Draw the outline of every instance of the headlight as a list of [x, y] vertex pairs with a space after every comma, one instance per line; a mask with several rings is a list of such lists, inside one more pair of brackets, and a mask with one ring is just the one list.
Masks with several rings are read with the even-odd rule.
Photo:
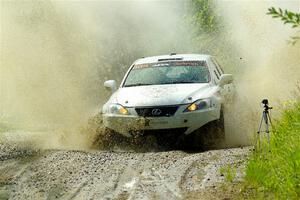
[[113, 114], [118, 114], [127, 115], [129, 114], [128, 110], [121, 105], [119, 104], [111, 104], [110, 106], [109, 104], [108, 113]]
[[198, 100], [188, 106], [184, 111], [185, 112], [190, 112], [198, 110], [207, 109], [205, 108], [210, 108], [212, 104], [211, 99], [202, 99]]

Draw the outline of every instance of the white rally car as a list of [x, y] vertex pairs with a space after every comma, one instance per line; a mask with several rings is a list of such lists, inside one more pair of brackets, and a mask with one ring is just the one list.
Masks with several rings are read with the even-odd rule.
[[104, 86], [111, 89], [113, 93], [102, 109], [103, 124], [108, 129], [128, 137], [132, 136], [138, 132], [149, 131], [159, 132], [170, 131], [179, 131], [187, 135], [198, 130], [205, 125], [211, 122], [218, 125], [213, 127], [222, 127], [222, 132], [224, 129], [223, 110], [222, 108], [227, 96], [231, 96], [234, 90], [232, 85], [233, 77], [231, 74], [225, 74], [214, 58], [210, 55], [190, 54], [172, 54], [166, 55], [142, 58], [137, 60], [131, 65], [118, 88], [114, 80], [109, 80], [104, 83]]

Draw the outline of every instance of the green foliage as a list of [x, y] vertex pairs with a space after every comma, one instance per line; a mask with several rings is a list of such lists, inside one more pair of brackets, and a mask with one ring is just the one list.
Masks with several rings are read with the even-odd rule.
[[[286, 10], [283, 11], [280, 7], [278, 10], [273, 7], [272, 7], [270, 8], [269, 8], [267, 13], [268, 15], [272, 15], [273, 18], [280, 18], [284, 23], [285, 24], [291, 24], [292, 28], [299, 28], [300, 26], [300, 13], [296, 13]], [[290, 43], [295, 44], [300, 38], [300, 36], [293, 36], [292, 35]]]
[[285, 24], [291, 24], [293, 28], [299, 27], [300, 25], [300, 13], [294, 13], [290, 11], [286, 10], [283, 11], [280, 7], [278, 10], [273, 7], [272, 7], [268, 9], [268, 13], [266, 14], [272, 15], [273, 18], [281, 18], [281, 19], [284, 23]]
[[226, 30], [226, 25], [221, 14], [221, 13], [213, 0], [186, 0], [185, 3], [185, 8], [184, 23], [188, 28], [192, 34], [191, 36], [192, 44], [191, 46], [193, 47], [192, 52], [196, 53], [209, 54], [215, 56], [219, 60], [223, 67], [228, 73], [232, 73], [238, 63], [239, 62], [231, 58], [236, 57], [237, 53], [232, 47], [231, 38], [226, 36], [229, 30]]
[[188, 9], [189, 13], [188, 20], [190, 23], [194, 28], [195, 32], [197, 35], [205, 33], [213, 34], [218, 32], [220, 29], [220, 21], [219, 17], [215, 14], [215, 7], [212, 1], [210, 0], [190, 0], [188, 4]]
[[254, 198], [281, 199], [300, 199], [300, 101], [294, 107], [284, 111], [282, 119], [274, 127], [274, 132], [271, 138], [270, 151], [255, 152], [249, 162], [246, 172], [246, 178], [247, 188], [254, 189]]
[[220, 173], [224, 175], [225, 176], [225, 180], [228, 182], [233, 182], [233, 181], [236, 176], [236, 167], [234, 167], [230, 165], [227, 165], [221, 168], [220, 169]]

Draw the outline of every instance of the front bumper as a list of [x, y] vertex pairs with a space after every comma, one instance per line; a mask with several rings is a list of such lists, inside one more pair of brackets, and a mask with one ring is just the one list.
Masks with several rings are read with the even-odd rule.
[[186, 128], [184, 134], [189, 134], [198, 129], [209, 122], [219, 119], [220, 115], [220, 106], [212, 107], [207, 109], [190, 112], [183, 112], [187, 105], [180, 107], [173, 116], [165, 117], [140, 117], [135, 113], [133, 107], [129, 112], [133, 113], [130, 115], [103, 114], [103, 120], [104, 126], [126, 136], [132, 136], [132, 133], [142, 130], [154, 130], [167, 129]]

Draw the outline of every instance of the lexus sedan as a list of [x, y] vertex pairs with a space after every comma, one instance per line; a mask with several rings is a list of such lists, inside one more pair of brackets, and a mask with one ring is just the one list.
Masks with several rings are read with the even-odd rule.
[[151, 131], [158, 132], [162, 134], [166, 131], [179, 131], [186, 135], [195, 132], [205, 125], [209, 124], [213, 124], [212, 128], [224, 135], [223, 105], [234, 92], [234, 88], [232, 83], [233, 79], [232, 74], [224, 74], [223, 70], [214, 57], [209, 55], [191, 54], [173, 54], [142, 58], [137, 60], [130, 66], [119, 87], [114, 80], [109, 80], [104, 83], [104, 86], [112, 91], [112, 95], [102, 108], [103, 125], [108, 129], [128, 137], [147, 131]]

